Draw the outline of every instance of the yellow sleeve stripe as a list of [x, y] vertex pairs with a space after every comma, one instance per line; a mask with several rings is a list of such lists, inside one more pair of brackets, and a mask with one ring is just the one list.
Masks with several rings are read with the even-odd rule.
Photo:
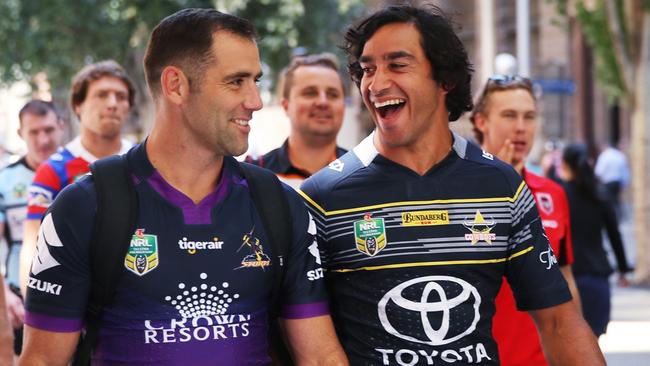
[[508, 261], [532, 251], [535, 247], [531, 246], [505, 258], [500, 258], [480, 260], [467, 260], [445, 261], [422, 262], [406, 263], [394, 264], [378, 266], [372, 266], [349, 269], [329, 270], [332, 272], [337, 272], [341, 273], [345, 272], [364, 271], [414, 267], [438, 266], [447, 265], [490, 264], [493, 264]]
[[322, 213], [326, 215], [327, 215], [326, 211], [312, 199], [305, 193], [302, 190], [298, 189], [297, 191], [309, 204], [317, 209]]

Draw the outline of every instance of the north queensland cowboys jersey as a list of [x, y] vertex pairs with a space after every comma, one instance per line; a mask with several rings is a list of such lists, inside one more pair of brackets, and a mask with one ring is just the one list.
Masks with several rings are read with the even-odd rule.
[[453, 147], [448, 156], [422, 176], [380, 155], [374, 146], [372, 134], [349, 153], [304, 182], [301, 192], [319, 228], [318, 234], [332, 305], [332, 314], [338, 334], [352, 365], [438, 365], [447, 363], [493, 365], [499, 364], [497, 348], [492, 336], [491, 321], [494, 311], [494, 299], [505, 275], [514, 291], [518, 307], [523, 310], [540, 309], [569, 301], [570, 293], [554, 260], [554, 255], [545, 236], [533, 197], [517, 173], [509, 166], [455, 134]]

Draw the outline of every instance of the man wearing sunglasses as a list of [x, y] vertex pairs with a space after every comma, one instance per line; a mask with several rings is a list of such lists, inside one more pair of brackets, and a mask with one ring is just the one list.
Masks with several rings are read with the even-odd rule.
[[499, 365], [499, 356], [491, 329], [495, 298], [505, 275], [513, 288], [519, 307], [530, 312], [538, 324], [549, 360], [555, 365], [605, 365], [595, 339], [570, 300], [570, 292], [556, 263], [540, 257], [550, 249], [534, 203], [534, 198], [517, 172], [510, 166], [450, 131], [448, 123], [472, 108], [470, 88], [471, 70], [467, 54], [448, 19], [435, 7], [391, 6], [378, 11], [349, 29], [345, 37], [351, 74], [375, 123], [376, 130], [349, 153], [305, 181], [301, 189], [319, 228], [319, 246], [324, 252], [323, 259], [332, 301], [332, 314], [339, 338], [352, 364], [395, 365], [477, 364]]
[[[511, 165], [523, 178], [535, 199], [545, 232], [552, 249], [539, 260], [552, 261], [555, 257], [569, 286], [577, 308], [580, 309], [579, 296], [571, 270], [573, 259], [568, 200], [561, 186], [549, 179], [535, 175], [525, 169], [526, 159], [532, 147], [537, 126], [538, 117], [537, 104], [532, 82], [525, 77], [506, 75], [495, 75], [490, 77], [476, 102], [470, 119], [473, 124], [476, 138], [484, 150]], [[496, 299], [496, 312], [493, 322], [493, 332], [499, 347], [499, 354], [503, 365], [547, 365], [534, 322], [525, 312], [517, 311], [515, 301], [508, 282], [504, 280], [503, 285]]]

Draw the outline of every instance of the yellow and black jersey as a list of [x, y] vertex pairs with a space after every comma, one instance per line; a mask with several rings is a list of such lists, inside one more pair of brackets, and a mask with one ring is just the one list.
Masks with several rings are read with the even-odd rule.
[[453, 147], [447, 157], [433, 167], [423, 176], [380, 155], [373, 144], [372, 134], [351, 151], [304, 182], [300, 192], [307, 203], [318, 227], [318, 236], [338, 334], [353, 365], [432, 365], [444, 363], [498, 365], [498, 352], [491, 334], [491, 320], [494, 313], [494, 300], [504, 276], [509, 280], [521, 311], [553, 306], [570, 300], [570, 295], [544, 232], [532, 195], [519, 175], [511, 167], [455, 134]]

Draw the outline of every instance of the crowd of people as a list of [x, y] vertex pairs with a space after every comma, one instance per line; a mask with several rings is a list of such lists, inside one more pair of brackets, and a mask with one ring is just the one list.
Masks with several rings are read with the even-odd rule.
[[[569, 145], [562, 154], [558, 181], [534, 174], [525, 168], [539, 121], [538, 104], [532, 81], [517, 75], [490, 76], [475, 102], [471, 94], [472, 65], [449, 19], [438, 8], [401, 5], [382, 8], [349, 27], [342, 42], [348, 57], [348, 69], [376, 129], [349, 153], [335, 144], [345, 111], [345, 89], [337, 61], [330, 53], [295, 57], [282, 73], [280, 102], [290, 121], [290, 133], [283, 145], [260, 157], [246, 157], [247, 164], [233, 159], [247, 152], [251, 115], [263, 107], [257, 83], [263, 77], [255, 29], [248, 20], [211, 9], [184, 9], [165, 18], [152, 30], [142, 64], [155, 111], [153, 128], [144, 142], [132, 146], [120, 133], [135, 103], [135, 87], [123, 68], [113, 60], [87, 65], [73, 78], [69, 106], [79, 122], [79, 136], [61, 147], [64, 124], [51, 102], [31, 100], [21, 109], [19, 134], [28, 146], [24, 157], [0, 171], [0, 231], [9, 246], [0, 315], [0, 365], [132, 364], [199, 365], [430, 365], [442, 363], [494, 365], [605, 365], [596, 339], [606, 331], [610, 310], [610, 265], [600, 229], [606, 229], [617, 260], [620, 285], [626, 286], [628, 267], [616, 216], [620, 193], [629, 178], [623, 172], [612, 179], [612, 168], [603, 168], [602, 190], [585, 146]], [[98, 269], [97, 229], [113, 218], [102, 211], [99, 175], [88, 174], [96, 160], [119, 154], [137, 201], [132, 234], [108, 301], [99, 308], [91, 300]], [[257, 179], [249, 174], [264, 168], [271, 170], [281, 185], [275, 213], [286, 221], [285, 241], [279, 246], [261, 201], [272, 200], [255, 194]], [[469, 111], [475, 139], [454, 134], [448, 126]], [[78, 344], [86, 337], [90, 315], [100, 318], [98, 333], [87, 354]], [[279, 327], [282, 334], [269, 338], [270, 331]], [[621, 157], [611, 153], [604, 166]]]

